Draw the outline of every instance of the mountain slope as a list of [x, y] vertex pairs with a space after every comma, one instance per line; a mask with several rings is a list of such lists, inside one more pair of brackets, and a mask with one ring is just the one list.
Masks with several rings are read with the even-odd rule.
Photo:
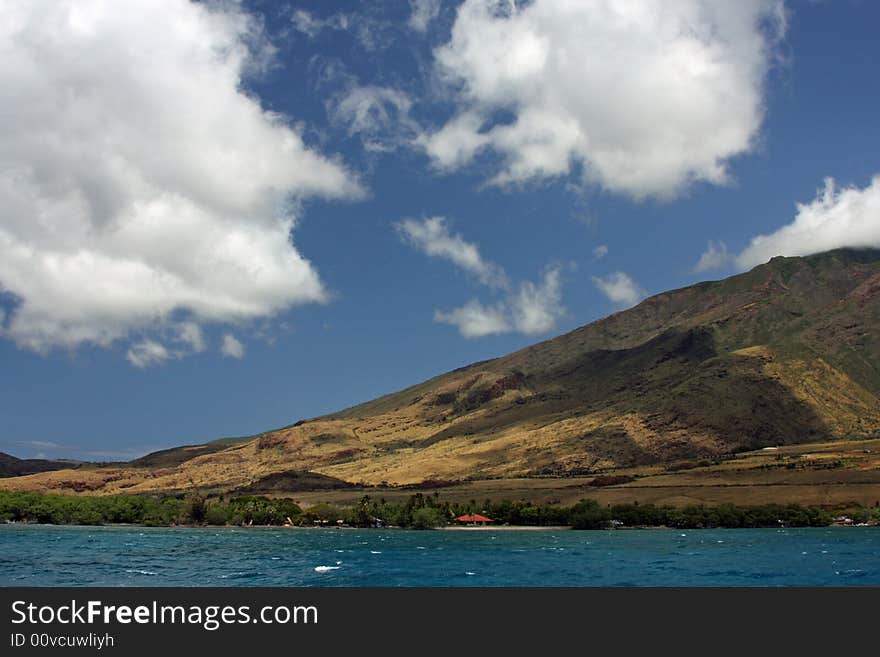
[[127, 468], [36, 475], [20, 485], [80, 489], [131, 492], [181, 489], [193, 486], [225, 490], [249, 486], [283, 472], [310, 471], [348, 482], [412, 484], [432, 480], [450, 481], [545, 474], [575, 474], [696, 457], [714, 457], [767, 446], [871, 436], [880, 433], [880, 250], [840, 250], [802, 258], [776, 258], [742, 275], [659, 294], [632, 308], [512, 354], [456, 370], [407, 389], [328, 416], [304, 421], [220, 450], [190, 451], [195, 457], [149, 470]]
[[0, 478], [21, 476], [31, 474], [62, 469], [68, 469], [76, 465], [76, 462], [68, 461], [40, 459], [19, 459], [4, 452], [0, 452]]

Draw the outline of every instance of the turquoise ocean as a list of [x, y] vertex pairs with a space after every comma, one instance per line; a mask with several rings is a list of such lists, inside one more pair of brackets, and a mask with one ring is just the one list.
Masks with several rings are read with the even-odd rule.
[[532, 530], [428, 531], [343, 529], [82, 527], [0, 524], [0, 585], [9, 586], [517, 586], [880, 586], [880, 527], [837, 527], [804, 529], [640, 530], [581, 531], [563, 530]]

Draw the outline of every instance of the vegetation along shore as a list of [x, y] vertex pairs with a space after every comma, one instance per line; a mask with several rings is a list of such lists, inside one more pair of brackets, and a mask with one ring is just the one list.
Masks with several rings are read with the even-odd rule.
[[355, 505], [346, 507], [321, 503], [304, 509], [289, 498], [272, 499], [260, 496], [219, 497], [211, 499], [192, 493], [182, 497], [157, 497], [126, 495], [104, 496], [82, 496], [0, 491], [0, 521], [80, 525], [133, 524], [148, 526], [312, 526], [389, 527], [427, 529], [454, 525], [455, 519], [463, 514], [478, 512], [487, 516], [498, 526], [569, 526], [575, 529], [602, 529], [634, 527], [712, 528], [797, 527], [826, 526], [837, 523], [880, 524], [880, 508], [857, 507], [833, 510], [790, 504], [691, 506], [677, 507], [635, 503], [603, 506], [593, 500], [583, 500], [573, 505], [538, 505], [523, 501], [451, 503], [434, 496], [417, 493], [402, 502], [394, 503], [365, 496]]

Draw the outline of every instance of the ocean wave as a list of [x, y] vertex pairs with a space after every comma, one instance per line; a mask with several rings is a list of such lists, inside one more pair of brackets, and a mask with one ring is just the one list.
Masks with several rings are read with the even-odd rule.
[[321, 573], [336, 570], [340, 568], [340, 566], [333, 566], [319, 565], [314, 568], [314, 571]]
[[147, 576], [155, 576], [159, 573], [152, 571], [136, 569], [126, 569], [125, 572], [132, 574], [139, 574]]
[[222, 579], [248, 579], [259, 576], [259, 573], [255, 573], [244, 571], [240, 571], [218, 576]]

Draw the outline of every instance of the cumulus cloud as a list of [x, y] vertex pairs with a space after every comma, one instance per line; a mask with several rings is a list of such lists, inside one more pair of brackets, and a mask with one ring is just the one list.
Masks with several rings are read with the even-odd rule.
[[450, 169], [469, 163], [481, 150], [490, 149], [501, 157], [501, 168], [491, 180], [496, 184], [520, 183], [582, 171], [584, 181], [635, 197], [672, 198], [694, 181], [722, 184], [728, 179], [727, 162], [733, 157], [751, 150], [763, 117], [763, 87], [775, 40], [784, 31], [782, 0], [745, 0], [733, 3], [716, 0], [645, 1], [641, 2], [538, 0], [524, 4], [495, 0], [466, 0], [459, 8], [449, 42], [434, 52], [437, 71], [457, 96], [459, 112], [437, 131], [423, 136], [420, 143], [438, 167]]
[[464, 338], [473, 338], [515, 331], [531, 336], [550, 332], [565, 313], [562, 303], [561, 284], [561, 271], [559, 267], [550, 267], [545, 270], [539, 282], [522, 281], [514, 289], [503, 267], [483, 258], [477, 245], [466, 241], [461, 235], [451, 233], [444, 217], [431, 217], [423, 220], [407, 219], [395, 224], [395, 228], [405, 241], [427, 255], [445, 259], [472, 275], [482, 284], [503, 292], [504, 298], [492, 304], [485, 304], [475, 299], [458, 308], [448, 311], [436, 310], [434, 321], [455, 325]]
[[593, 255], [596, 260], [600, 260], [604, 258], [608, 254], [609, 250], [607, 245], [597, 245], [593, 250]]
[[421, 133], [415, 142], [425, 150], [439, 169], [449, 171], [464, 165], [470, 161], [478, 151], [491, 143], [491, 136], [480, 132], [483, 122], [482, 116], [474, 112], [463, 112], [456, 117], [447, 122], [444, 126], [434, 133]]
[[701, 256], [694, 268], [695, 272], [700, 273], [712, 270], [722, 269], [730, 265], [734, 260], [733, 255], [728, 252], [727, 245], [722, 241], [716, 242], [709, 240], [706, 251]]
[[472, 338], [515, 331], [531, 336], [544, 334], [552, 330], [558, 321], [566, 312], [562, 304], [560, 269], [553, 266], [545, 271], [539, 283], [528, 281], [521, 282], [517, 290], [507, 295], [505, 299], [491, 306], [484, 305], [475, 299], [461, 307], [449, 312], [439, 311], [435, 312], [435, 321], [451, 324], [457, 327], [463, 337]]
[[477, 278], [481, 283], [495, 287], [507, 287], [508, 281], [503, 268], [481, 257], [478, 246], [464, 240], [461, 235], [451, 233], [444, 217], [437, 216], [421, 220], [405, 219], [395, 225], [398, 232], [404, 240], [427, 255], [446, 259]]
[[560, 272], [558, 268], [550, 268], [545, 273], [539, 285], [529, 281], [522, 282], [516, 295], [509, 303], [514, 325], [518, 331], [528, 335], [536, 335], [546, 333], [554, 328], [558, 319], [565, 313], [561, 303], [561, 289]]
[[409, 27], [417, 32], [424, 33], [426, 32], [430, 24], [439, 14], [441, 7], [441, 0], [410, 0], [411, 12], [408, 22]]
[[645, 291], [625, 272], [618, 271], [603, 277], [592, 277], [593, 283], [618, 309], [625, 309], [633, 306], [646, 297]]
[[826, 178], [824, 186], [811, 203], [798, 204], [794, 221], [771, 234], [756, 236], [736, 258], [736, 263], [740, 269], [747, 269], [762, 263], [777, 255], [792, 256], [802, 256], [838, 248], [880, 248], [880, 174], [865, 188], [849, 187], [838, 189], [833, 178]]
[[511, 331], [511, 326], [506, 317], [505, 309], [501, 306], [485, 306], [477, 300], [472, 300], [463, 306], [448, 312], [440, 311], [435, 311], [434, 319], [438, 322], [450, 324], [457, 327], [462, 336], [468, 338], [476, 338], [494, 334], [505, 333]]
[[[4, 113], [0, 133], [0, 290], [11, 294], [16, 303], [2, 333], [24, 347], [40, 351], [89, 343], [105, 346], [136, 333], [154, 330], [196, 352], [204, 348], [201, 325], [267, 317], [297, 304], [326, 299], [317, 271], [291, 244], [297, 200], [310, 195], [350, 199], [363, 193], [356, 180], [343, 166], [307, 147], [298, 131], [242, 91], [242, 81], [266, 49], [258, 24], [233, 3], [132, 0], [122, 9], [112, 1], [12, 0], [4, 4], [0, 33], [0, 104]], [[130, 348], [127, 358], [138, 367], [161, 362], [177, 352], [149, 338]]]
[[185, 345], [192, 351], [198, 353], [205, 351], [206, 347], [202, 329], [199, 325], [194, 322], [181, 322], [177, 327], [178, 331], [177, 340]]
[[839, 190], [833, 178], [826, 178], [815, 199], [809, 203], [797, 203], [794, 221], [772, 233], [753, 237], [748, 245], [740, 254], [728, 254], [726, 244], [710, 242], [695, 268], [696, 272], [731, 266], [740, 270], [746, 270], [763, 263], [776, 256], [803, 256], [839, 248], [880, 248], [880, 174], [864, 188], [850, 186]]
[[245, 347], [233, 334], [224, 334], [220, 352], [227, 357], [237, 359], [243, 359], [245, 352]]

